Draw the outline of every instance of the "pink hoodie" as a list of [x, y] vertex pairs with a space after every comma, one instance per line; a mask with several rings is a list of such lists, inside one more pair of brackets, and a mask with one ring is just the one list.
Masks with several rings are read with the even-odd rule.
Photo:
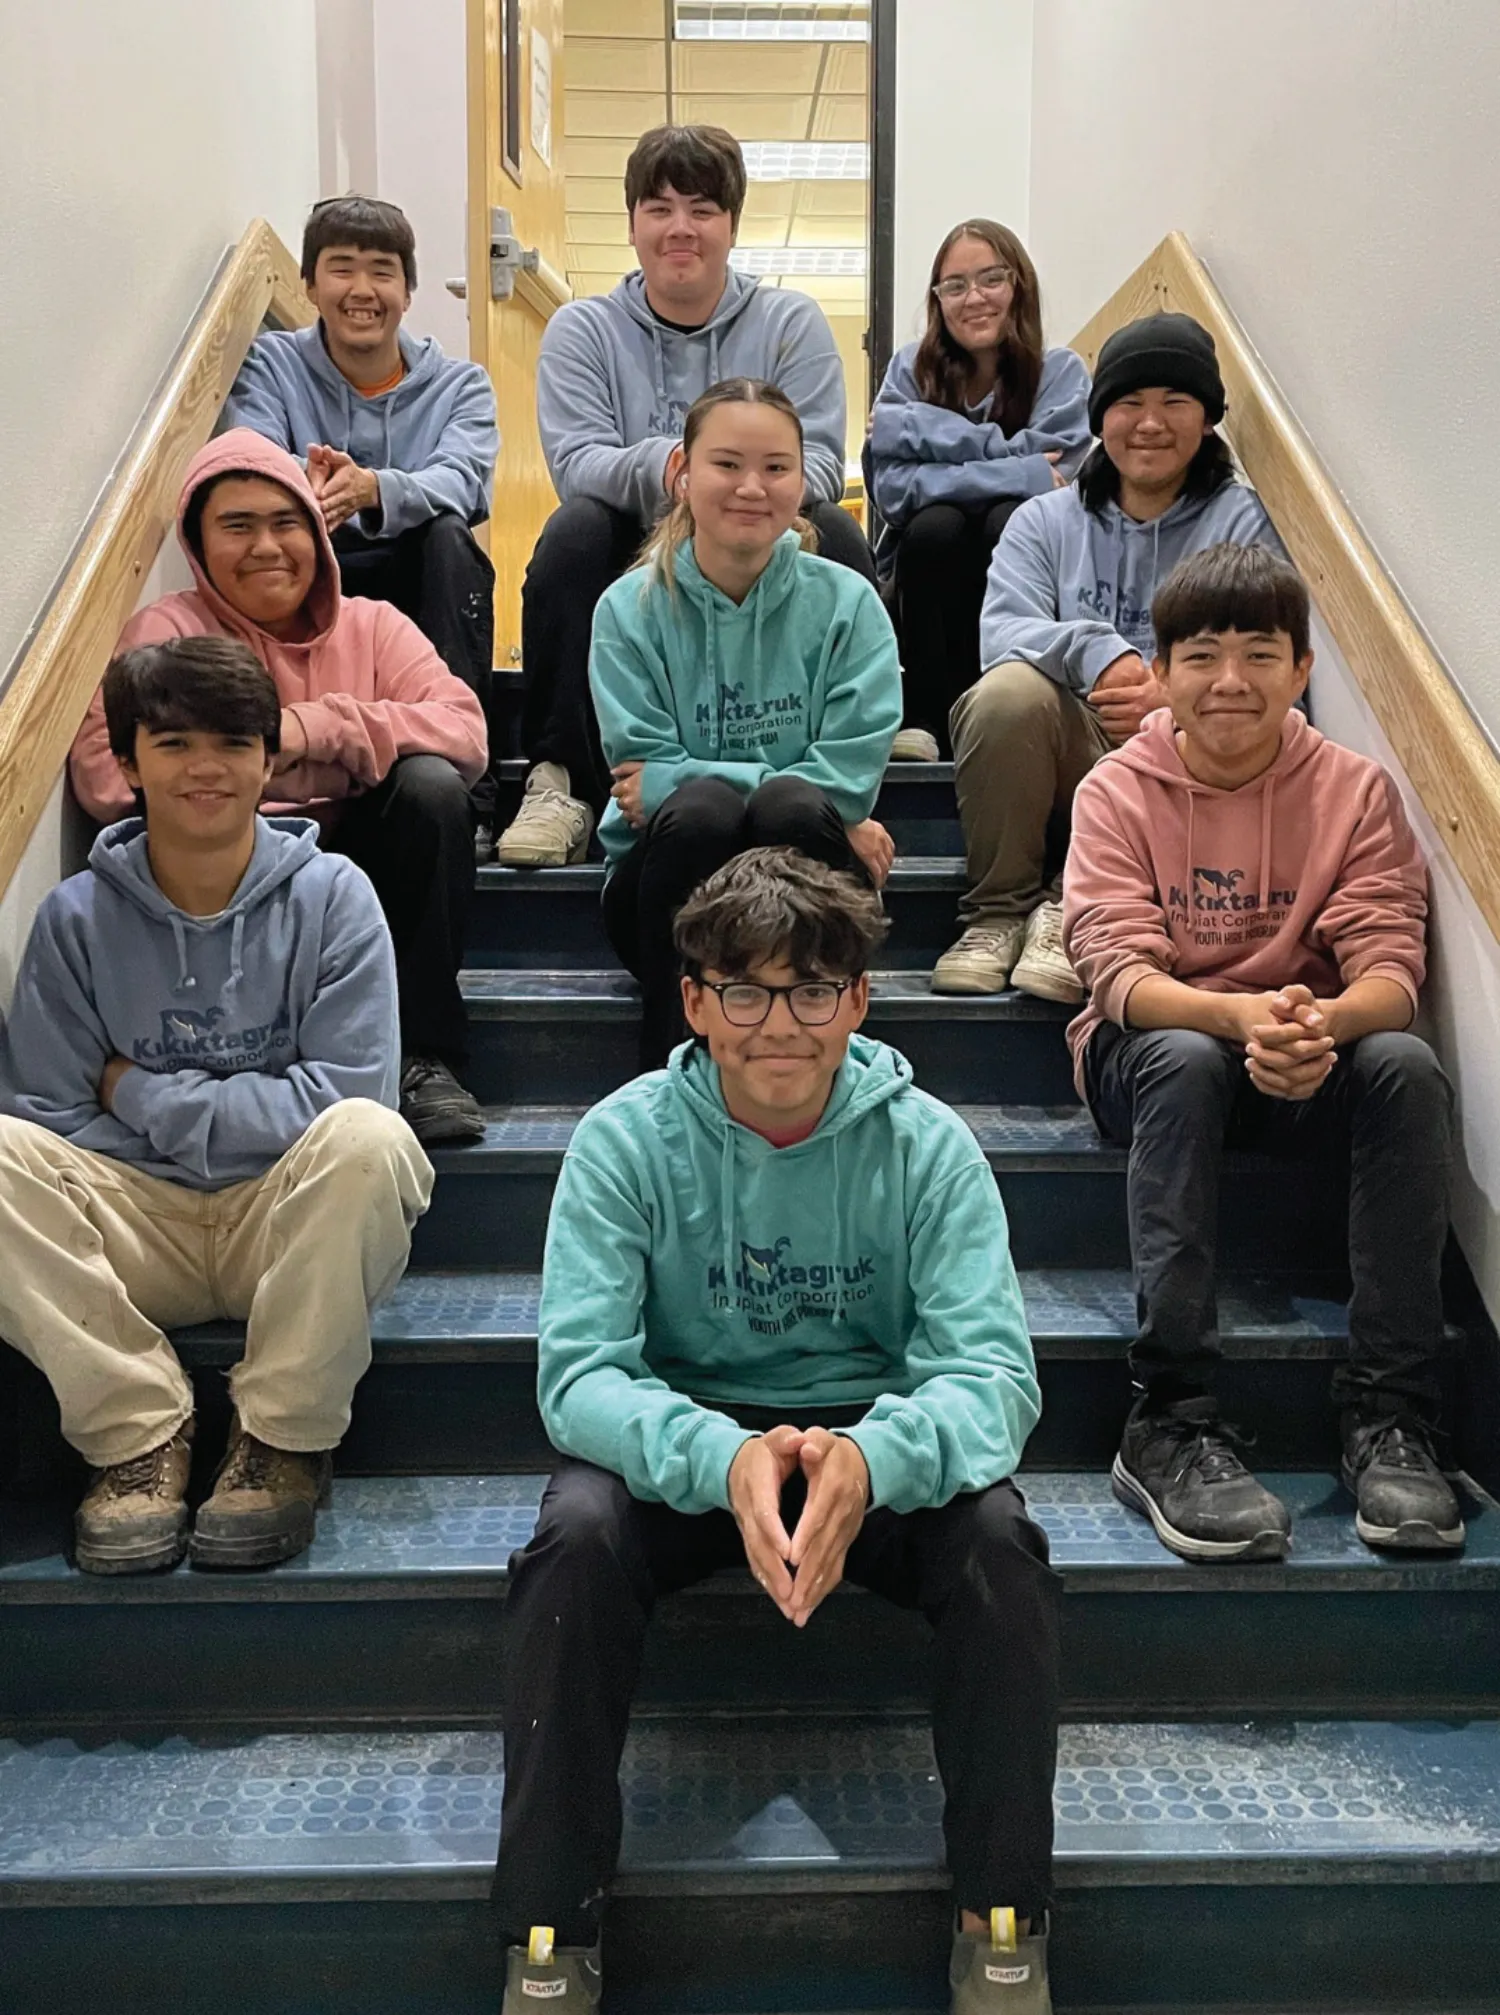
[[1300, 982], [1325, 999], [1361, 977], [1384, 976], [1406, 989], [1415, 1005], [1425, 972], [1426, 868], [1393, 783], [1378, 763], [1328, 741], [1294, 710], [1283, 725], [1281, 752], [1266, 772], [1235, 791], [1213, 788], [1191, 778], [1177, 749], [1171, 712], [1150, 713], [1137, 736], [1103, 757], [1076, 792], [1064, 886], [1064, 942], [1091, 999], [1067, 1031], [1081, 1093], [1083, 1052], [1095, 1028], [1106, 1018], [1124, 1026], [1128, 993], [1145, 976], [1165, 973], [1186, 984], [1221, 992], [1260, 992]]
[[[487, 734], [479, 700], [446, 666], [412, 620], [387, 603], [341, 596], [336, 556], [305, 475], [288, 453], [249, 429], [235, 429], [209, 442], [190, 464], [178, 504], [178, 537], [197, 584], [193, 591], [167, 595], [131, 617], [121, 635], [117, 650], [183, 636], [220, 635], [245, 641], [272, 674], [284, 707], [296, 713], [307, 735], [307, 756], [272, 782], [277, 804], [316, 808], [379, 784], [399, 756], [428, 752], [448, 758], [470, 785], [484, 772]], [[317, 533], [318, 567], [306, 605], [317, 628], [310, 640], [284, 643], [236, 612], [211, 584], [183, 531], [184, 517], [194, 492], [211, 477], [246, 471], [281, 483], [308, 509]], [[70, 753], [70, 770], [76, 795], [91, 815], [109, 822], [130, 812], [133, 798], [109, 746], [101, 695], [96, 693]]]

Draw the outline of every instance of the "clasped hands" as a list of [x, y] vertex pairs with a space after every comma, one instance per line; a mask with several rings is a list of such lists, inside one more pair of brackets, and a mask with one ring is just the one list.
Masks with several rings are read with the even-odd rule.
[[[864, 866], [877, 890], [883, 888], [894, 860], [895, 844], [885, 827], [873, 818], [845, 828], [849, 845]], [[645, 765], [642, 761], [627, 761], [611, 766], [612, 782], [610, 795], [633, 830], [641, 830], [648, 824], [648, 815], [643, 807], [641, 778]]]
[[380, 496], [377, 474], [355, 462], [348, 453], [323, 445], [312, 445], [307, 454], [307, 476], [327, 529], [331, 533], [359, 511], [378, 508]]
[[[863, 1525], [870, 1494], [869, 1469], [856, 1442], [822, 1428], [800, 1430], [785, 1424], [743, 1443], [729, 1470], [730, 1507], [740, 1531], [751, 1571], [786, 1619], [801, 1629], [842, 1577], [846, 1554]], [[807, 1481], [807, 1498], [795, 1532], [788, 1536], [781, 1513], [783, 1487], [800, 1468]]]
[[1245, 1044], [1247, 1072], [1256, 1089], [1270, 1097], [1291, 1101], [1309, 1100], [1320, 1088], [1337, 1062], [1332, 1003], [1319, 1003], [1307, 986], [1295, 984], [1270, 993], [1233, 997], [1240, 1038]]

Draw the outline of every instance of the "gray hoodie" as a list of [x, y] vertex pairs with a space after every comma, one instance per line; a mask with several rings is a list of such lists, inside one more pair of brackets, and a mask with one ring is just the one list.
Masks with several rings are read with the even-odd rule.
[[537, 369], [537, 420], [550, 475], [561, 500], [590, 496], [649, 524], [665, 509], [664, 469], [690, 407], [711, 385], [738, 375], [774, 382], [793, 401], [804, 425], [806, 493], [811, 501], [838, 501], [845, 488], [846, 406], [842, 364], [829, 323], [813, 299], [797, 292], [759, 288], [757, 282], [731, 271], [715, 312], [701, 330], [683, 334], [657, 319], [647, 302], [643, 273], [627, 275], [609, 295], [576, 300], [560, 309], [545, 326]]
[[1230, 480], [1207, 498], [1179, 497], [1158, 519], [1134, 521], [1109, 501], [1097, 515], [1085, 509], [1077, 484], [1026, 500], [1007, 522], [991, 558], [981, 621], [981, 665], [987, 669], [1008, 661], [1026, 662], [1060, 685], [1086, 695], [1104, 668], [1125, 653], [1135, 651], [1149, 664], [1156, 650], [1150, 612], [1155, 592], [1180, 560], [1220, 543], [1281, 545], [1257, 495], [1248, 485]]
[[[131, 818], [104, 829], [93, 846], [89, 868], [52, 888], [38, 910], [0, 1040], [0, 1112], [48, 1128], [76, 1145], [193, 1189], [213, 1190], [263, 1174], [323, 1111], [343, 1098], [362, 1097], [396, 1107], [399, 1058], [394, 960], [388, 930], [369, 880], [350, 860], [320, 852], [311, 819], [260, 817], [251, 862], [229, 906], [212, 917], [195, 917], [170, 904], [151, 876], [144, 821]], [[97, 1102], [100, 1077], [114, 1054], [139, 1066], [120, 1077], [110, 1113]]]

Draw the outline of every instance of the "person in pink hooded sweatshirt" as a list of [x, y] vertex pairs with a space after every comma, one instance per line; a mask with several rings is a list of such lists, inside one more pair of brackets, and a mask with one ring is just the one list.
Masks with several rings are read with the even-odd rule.
[[1457, 1549], [1466, 1537], [1458, 1504], [1433, 1455], [1444, 1330], [1439, 1267], [1448, 1228], [1453, 1099], [1430, 1047], [1410, 1032], [1425, 971], [1426, 870], [1393, 782], [1378, 763], [1324, 739], [1296, 708], [1312, 664], [1308, 591], [1291, 565], [1264, 547], [1219, 545], [1181, 563], [1154, 598], [1155, 672], [1165, 700], [1130, 741], [1105, 755], [1077, 791], [1064, 885], [1064, 938], [1089, 1000], [1068, 1030], [1079, 1086], [1103, 1135], [1130, 1147], [1126, 1193], [1139, 1325], [1130, 1356], [1137, 1394], [1111, 1474], [1116, 1497], [1148, 1516], [1164, 1545], [1189, 1560], [1281, 1559], [1291, 1543], [1287, 1509], [1242, 1466], [1212, 1392], [1220, 1351], [1214, 1286], [1219, 1170], [1226, 1144], [1305, 1158], [1337, 1152], [1349, 1165], [1349, 1355], [1333, 1378], [1343, 1437], [1343, 1482], [1356, 1499], [1358, 1535], [1373, 1548]]
[[[458, 978], [474, 881], [471, 788], [486, 770], [486, 729], [479, 700], [451, 671], [413, 621], [385, 602], [343, 597], [333, 548], [307, 478], [291, 455], [248, 429], [235, 428], [209, 443], [190, 463], [179, 502], [178, 536], [196, 587], [163, 597], [130, 618], [117, 650], [182, 636], [221, 635], [247, 642], [273, 676], [283, 705], [281, 743], [266, 809], [311, 811], [321, 822], [324, 846], [353, 858], [374, 884], [392, 934], [401, 1002], [401, 1112], [422, 1142], [479, 1138], [485, 1128], [481, 1109], [457, 1076], [466, 1058], [467, 1026]], [[133, 810], [132, 792], [110, 748], [101, 695], [97, 693], [73, 746], [69, 766], [76, 795], [89, 814], [108, 823]]]

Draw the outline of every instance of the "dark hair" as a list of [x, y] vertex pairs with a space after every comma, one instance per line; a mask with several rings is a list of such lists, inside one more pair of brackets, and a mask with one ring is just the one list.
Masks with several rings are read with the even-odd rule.
[[224, 637], [180, 637], [127, 650], [113, 659], [104, 676], [102, 694], [111, 751], [119, 758], [135, 760], [137, 732], [192, 731], [261, 738], [269, 755], [280, 748], [281, 702], [272, 676], [247, 644]]
[[865, 883], [785, 846], [744, 851], [702, 883], [677, 913], [673, 937], [686, 971], [696, 979], [710, 969], [729, 976], [745, 975], [760, 966], [783, 961], [806, 977], [855, 978], [862, 974], [890, 927], [877, 893]]
[[316, 530], [303, 500], [286, 484], [259, 469], [221, 469], [199, 484], [190, 497], [182, 518], [182, 535], [201, 566], [204, 560], [201, 525], [207, 503], [216, 489], [227, 481], [265, 481], [274, 484], [285, 492], [290, 502], [299, 510], [311, 529]]
[[351, 246], [359, 250], [386, 252], [400, 257], [407, 289], [414, 292], [417, 285], [415, 238], [410, 222], [395, 204], [352, 193], [318, 202], [311, 211], [304, 229], [301, 257], [301, 277], [309, 288], [314, 282], [318, 257], [323, 250], [336, 246]]
[[[1233, 454], [1221, 435], [1211, 431], [1204, 438], [1187, 469], [1179, 496], [1194, 500], [1206, 499], [1237, 477]], [[1118, 501], [1120, 490], [1119, 472], [1101, 441], [1093, 448], [1080, 469], [1076, 479], [1084, 508], [1095, 515], [1101, 514], [1106, 503]]]
[[669, 186], [681, 195], [705, 198], [729, 213], [736, 228], [746, 199], [747, 177], [739, 142], [726, 129], [708, 125], [663, 125], [640, 136], [628, 159], [623, 177], [626, 211], [632, 215], [639, 202], [661, 196]]
[[967, 406], [966, 389], [973, 358], [949, 333], [936, 290], [948, 252], [963, 238], [976, 238], [989, 245], [1000, 263], [1014, 274], [1014, 288], [1008, 325], [1000, 341], [998, 376], [992, 416], [1008, 437], [1029, 424], [1044, 363], [1040, 291], [1034, 264], [1015, 233], [991, 220], [976, 217], [953, 227], [941, 244], [933, 261], [927, 297], [927, 325], [913, 361], [913, 374], [923, 401], [960, 412]]
[[1299, 660], [1307, 654], [1310, 641], [1310, 604], [1307, 586], [1292, 564], [1266, 546], [1223, 543], [1199, 552], [1180, 562], [1153, 598], [1151, 614], [1160, 659], [1168, 663], [1173, 646], [1206, 632], [1284, 632], [1289, 636], [1294, 657]]
[[[721, 406], [732, 404], [761, 404], [772, 408], [790, 421], [797, 435], [799, 457], [803, 454], [804, 432], [795, 404], [779, 386], [757, 379], [741, 377], [725, 380], [707, 389], [690, 407], [684, 421], [682, 440], [683, 455], [690, 458], [699, 433], [710, 413]], [[679, 497], [654, 527], [642, 548], [638, 564], [654, 566], [670, 589], [675, 587], [675, 562], [678, 551], [694, 535], [695, 523], [688, 497]], [[818, 551], [818, 537], [809, 520], [799, 516], [792, 522], [806, 551]]]

